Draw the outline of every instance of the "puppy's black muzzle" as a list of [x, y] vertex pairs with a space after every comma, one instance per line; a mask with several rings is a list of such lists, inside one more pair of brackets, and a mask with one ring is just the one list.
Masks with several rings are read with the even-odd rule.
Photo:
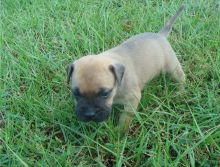
[[79, 120], [85, 122], [93, 121], [96, 122], [101, 122], [106, 121], [109, 116], [111, 112], [111, 107], [106, 106], [104, 102], [97, 101], [93, 100], [91, 103], [91, 101], [83, 100], [79, 100], [77, 101], [76, 110], [76, 115]]

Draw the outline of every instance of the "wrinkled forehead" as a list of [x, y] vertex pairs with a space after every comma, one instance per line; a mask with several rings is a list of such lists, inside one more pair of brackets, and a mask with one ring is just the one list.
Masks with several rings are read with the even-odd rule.
[[101, 61], [89, 61], [91, 62], [85, 61], [87, 62], [77, 62], [74, 67], [73, 84], [74, 87], [78, 87], [82, 93], [95, 93], [99, 91], [99, 90], [103, 88], [107, 88], [111, 89], [113, 88], [115, 84], [115, 80], [114, 76], [110, 70], [109, 68], [110, 64], [109, 62]]

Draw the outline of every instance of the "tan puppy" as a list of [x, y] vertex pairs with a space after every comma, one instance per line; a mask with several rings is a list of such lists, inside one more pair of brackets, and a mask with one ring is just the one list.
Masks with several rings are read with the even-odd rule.
[[185, 80], [185, 76], [180, 64], [172, 48], [166, 38], [170, 33], [173, 23], [183, 10], [182, 6], [159, 33], [143, 33], [132, 37], [121, 44], [111, 49], [97, 55], [92, 55], [84, 56], [68, 66], [67, 70], [68, 82], [71, 80], [71, 87], [77, 103], [76, 106], [76, 114], [79, 119], [83, 121], [91, 121], [100, 122], [106, 120], [110, 114], [113, 103], [119, 103], [124, 104], [124, 112], [120, 115], [119, 124], [123, 129], [127, 129], [131, 123], [133, 115], [138, 106], [141, 96], [141, 91], [147, 82], [157, 75], [162, 72], [171, 73], [172, 77], [183, 84]]

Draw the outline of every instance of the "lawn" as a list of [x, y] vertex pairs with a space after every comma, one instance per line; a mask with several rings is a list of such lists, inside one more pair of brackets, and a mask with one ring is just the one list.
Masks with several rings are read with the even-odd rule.
[[[0, 166], [43, 166], [83, 166], [133, 167], [146, 166], [153, 167], [166, 166], [220, 166], [220, 4], [218, 0], [178, 1], [118, 0], [62, 0], [2, 0], [0, 7], [1, 20], [0, 81]], [[121, 110], [121, 106], [115, 106], [111, 118], [106, 122], [101, 124], [80, 122], [76, 119], [74, 111], [74, 102], [71, 96], [69, 86], [66, 81], [66, 74], [65, 69], [67, 64], [84, 55], [91, 53], [99, 53], [118, 44], [133, 35], [146, 31], [157, 32], [183, 3], [186, 9], [177, 20], [169, 39], [182, 65], [187, 77], [187, 81], [183, 92], [178, 92], [178, 85], [168, 76], [161, 75], [150, 82], [142, 93], [141, 103], [128, 133], [121, 138], [115, 129], [115, 117]]]

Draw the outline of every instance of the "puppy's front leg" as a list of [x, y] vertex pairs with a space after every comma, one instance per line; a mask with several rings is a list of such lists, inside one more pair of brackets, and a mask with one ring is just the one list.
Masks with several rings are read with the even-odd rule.
[[139, 91], [134, 94], [136, 95], [129, 98], [128, 99], [124, 105], [124, 110], [121, 114], [119, 118], [119, 122], [118, 127], [119, 125], [120, 130], [124, 132], [127, 131], [131, 123], [135, 113], [138, 107], [139, 102], [141, 97], [141, 95], [140, 91]]

